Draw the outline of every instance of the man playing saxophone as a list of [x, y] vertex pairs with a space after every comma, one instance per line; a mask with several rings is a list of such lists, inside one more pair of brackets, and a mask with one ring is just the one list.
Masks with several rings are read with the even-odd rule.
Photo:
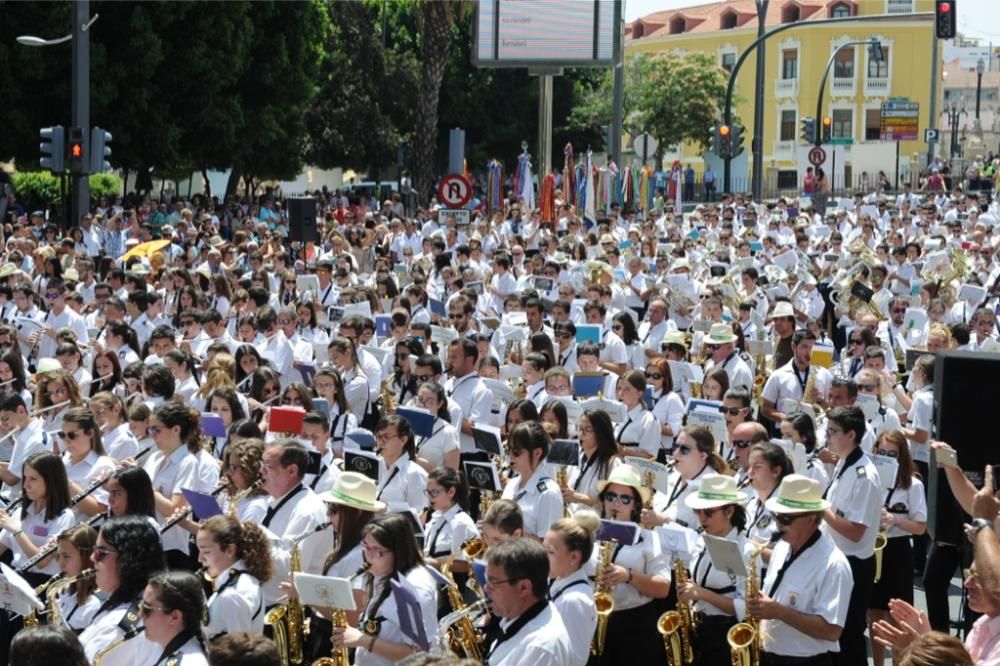
[[[810, 359], [816, 336], [805, 328], [792, 334], [792, 360], [775, 370], [768, 379], [762, 392], [762, 414], [772, 421], [776, 429], [785, 416], [780, 410], [782, 401], [788, 399], [813, 404], [821, 403], [829, 388], [833, 376], [827, 369], [810, 365]], [[807, 389], [812, 389], [807, 396]]]
[[755, 547], [742, 533], [745, 528], [747, 519], [744, 505], [748, 495], [738, 490], [735, 477], [718, 474], [709, 474], [702, 479], [698, 492], [687, 496], [684, 501], [695, 513], [703, 530], [691, 555], [689, 581], [678, 585], [678, 601], [693, 604], [696, 630], [693, 639], [694, 664], [708, 666], [728, 663], [731, 653], [725, 637], [730, 628], [745, 617], [745, 581], [715, 567], [706, 546], [705, 535], [733, 541], [739, 545], [745, 561], [749, 561]]
[[847, 617], [848, 603], [853, 585], [850, 566], [831, 538], [820, 529], [824, 513], [831, 505], [823, 498], [819, 482], [806, 477], [792, 473], [784, 478], [775, 495], [766, 501], [765, 506], [775, 517], [782, 538], [774, 548], [758, 598], [746, 600], [746, 612], [760, 621], [762, 640], [761, 666], [796, 665], [827, 666], [833, 663], [829, 653], [836, 650]]

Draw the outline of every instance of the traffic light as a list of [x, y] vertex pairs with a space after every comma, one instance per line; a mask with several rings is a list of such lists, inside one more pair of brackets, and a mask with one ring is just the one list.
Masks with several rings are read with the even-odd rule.
[[742, 125], [734, 124], [731, 129], [731, 157], [736, 158], [744, 152], [744, 135], [745, 129]]
[[956, 27], [957, 23], [956, 14], [956, 0], [937, 0], [935, 4], [935, 18], [936, 36], [940, 39], [953, 39], [956, 35]]
[[804, 117], [800, 119], [800, 138], [803, 143], [810, 144], [817, 143], [816, 119], [812, 117]]
[[823, 118], [822, 125], [822, 143], [830, 143], [832, 139], [832, 118], [828, 116]]
[[99, 173], [111, 170], [111, 166], [108, 160], [112, 153], [111, 147], [107, 145], [112, 141], [112, 134], [98, 127], [91, 128], [90, 155], [90, 173]]
[[718, 146], [718, 156], [723, 159], [728, 159], [732, 157], [731, 128], [727, 125], [722, 125], [717, 128]]
[[70, 173], [80, 175], [87, 173], [87, 169], [88, 165], [86, 157], [85, 132], [83, 128], [75, 127], [69, 128], [69, 137], [67, 142], [66, 159]]
[[40, 166], [55, 173], [62, 173], [64, 168], [65, 144], [65, 129], [61, 126], [40, 128], [39, 135], [41, 140], [40, 147]]

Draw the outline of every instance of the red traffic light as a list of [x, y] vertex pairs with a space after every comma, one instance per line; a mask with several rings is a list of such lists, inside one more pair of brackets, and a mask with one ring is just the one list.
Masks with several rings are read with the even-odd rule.
[[73, 143], [71, 146], [71, 155], [73, 158], [77, 158], [81, 157], [83, 153], [83, 149], [82, 144], [78, 143]]
[[938, 2], [938, 8], [939, 12], [944, 13], [949, 13], [952, 8], [952, 3], [948, 2]]

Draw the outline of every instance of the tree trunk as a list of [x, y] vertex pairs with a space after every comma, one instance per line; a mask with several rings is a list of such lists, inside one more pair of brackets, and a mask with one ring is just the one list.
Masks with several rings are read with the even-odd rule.
[[451, 47], [452, 12], [449, 3], [441, 0], [423, 0], [421, 7], [423, 34], [421, 78], [413, 147], [413, 182], [420, 204], [426, 203], [434, 178], [434, 158], [436, 150], [438, 129], [438, 108], [441, 86]]
[[242, 177], [242, 168], [237, 166], [233, 166], [228, 179], [226, 189], [226, 195], [227, 197], [236, 193], [239, 184]]
[[127, 196], [128, 190], [128, 180], [130, 172], [129, 168], [122, 167], [123, 184], [123, 188], [122, 195], [123, 200]]
[[212, 196], [211, 191], [211, 185], [208, 176], [207, 169], [201, 169], [201, 174], [203, 178], [203, 187], [204, 193], [209, 200]]

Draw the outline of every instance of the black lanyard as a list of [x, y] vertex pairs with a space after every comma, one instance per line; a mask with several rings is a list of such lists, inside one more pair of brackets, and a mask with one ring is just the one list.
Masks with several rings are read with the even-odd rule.
[[554, 602], [566, 592], [566, 591], [575, 586], [583, 585], [589, 588], [590, 584], [587, 580], [579, 579], [570, 583], [561, 589], [553, 595], [550, 593], [548, 599], [550, 602]]
[[616, 440], [618, 444], [626, 444], [622, 442], [622, 438], [625, 431], [633, 421], [633, 417], [629, 416], [627, 421], [618, 433]]
[[863, 455], [863, 451], [859, 445], [846, 458], [843, 465], [834, 478], [828, 485], [823, 494], [825, 500], [833, 485], [837, 483], [844, 474], [848, 468], [852, 467], [861, 457]]
[[300, 483], [294, 490], [290, 492], [278, 502], [275, 506], [268, 508], [262, 523], [263, 527], [268, 527], [276, 514], [290, 500], [299, 493], [305, 490], [304, 486]]
[[818, 528], [814, 533], [799, 551], [790, 554], [779, 570], [768, 594], [769, 597], [774, 598], [777, 590], [791, 564], [803, 554], [808, 549], [818, 541], [822, 533]]
[[547, 608], [549, 601], [544, 599], [537, 602], [511, 624], [506, 630], [501, 629], [500, 634], [491, 646], [485, 663], [488, 665], [489, 659], [498, 647], [503, 643], [516, 635], [522, 628], [539, 615]]
[[792, 362], [792, 369], [796, 379], [802, 391], [802, 400], [804, 401], [809, 399], [805, 394], [805, 390], [808, 380], [810, 369], [808, 366], [806, 369], [804, 375], [800, 375], [797, 366]]
[[[754, 515], [753, 519], [750, 524], [750, 527], [753, 527], [761, 517], [765, 509], [765, 504], [766, 500], [771, 498], [777, 489], [776, 485], [765, 499], [760, 499], [758, 496], [758, 505]], [[747, 531], [749, 532], [749, 528]]]
[[463, 377], [453, 384], [452, 390], [446, 393], [449, 398], [453, 396], [460, 386], [466, 382], [466, 381], [475, 377], [476, 376], [471, 374]]
[[580, 486], [584, 477], [596, 462], [598, 457], [596, 450], [594, 455], [587, 459], [582, 470], [576, 480], [573, 487], [574, 491], [579, 491]]
[[[440, 427], [432, 431], [431, 435], [425, 437], [421, 437], [419, 442], [417, 443], [416, 448], [419, 451], [426, 441], [431, 439], [443, 430], [445, 424], [442, 424]], [[434, 419], [437, 420], [437, 417]]]
[[393, 468], [393, 469], [389, 477], [384, 485], [378, 491], [376, 499], [379, 501], [384, 491], [392, 481], [399, 472], [399, 467], [397, 466]]
[[194, 637], [194, 634], [185, 630], [180, 633], [171, 640], [167, 645], [157, 661], [155, 662], [154, 666], [163, 662], [177, 657], [181, 649], [190, 639]]

